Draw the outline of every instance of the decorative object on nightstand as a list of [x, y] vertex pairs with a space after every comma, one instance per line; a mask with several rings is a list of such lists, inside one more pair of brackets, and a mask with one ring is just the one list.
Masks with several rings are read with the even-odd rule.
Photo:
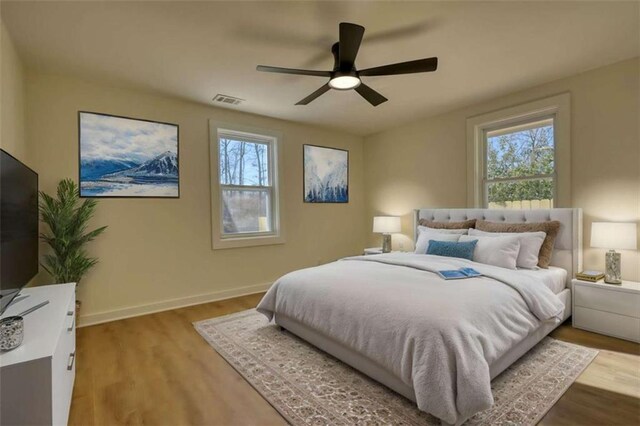
[[600, 271], [586, 270], [581, 272], [576, 273], [576, 279], [584, 281], [595, 282], [596, 282], [604, 278], [605, 274]]
[[618, 285], [622, 283], [621, 276], [621, 255], [615, 249], [637, 250], [637, 227], [635, 223], [592, 222], [591, 239], [591, 247], [596, 248], [603, 248], [610, 249], [606, 254], [605, 262], [606, 266], [604, 279], [606, 283]]
[[383, 240], [382, 253], [389, 253], [391, 250], [391, 233], [399, 233], [401, 230], [401, 224], [400, 217], [394, 216], [374, 216], [373, 229], [374, 233], [383, 233]]
[[603, 283], [596, 283], [573, 279], [572, 284], [573, 307], [572, 314], [573, 327], [628, 340], [640, 343], [640, 282], [622, 281], [620, 285], [613, 286]]

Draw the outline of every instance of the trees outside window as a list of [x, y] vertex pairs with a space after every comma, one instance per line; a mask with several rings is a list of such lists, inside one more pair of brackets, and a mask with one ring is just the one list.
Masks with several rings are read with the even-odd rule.
[[553, 118], [487, 131], [485, 137], [486, 154], [485, 181], [485, 195], [486, 203], [489, 208], [552, 208], [554, 204], [556, 175], [555, 166], [554, 124]]
[[220, 186], [220, 199], [222, 211], [222, 225], [221, 229], [223, 237], [274, 233], [275, 227], [273, 202], [274, 194], [272, 167], [274, 163], [273, 152], [274, 139], [267, 137], [262, 138], [258, 135], [243, 135], [231, 132], [218, 132], [218, 170]]

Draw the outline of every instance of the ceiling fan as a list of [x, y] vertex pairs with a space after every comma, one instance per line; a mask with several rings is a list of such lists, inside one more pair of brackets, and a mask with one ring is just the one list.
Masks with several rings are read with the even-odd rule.
[[395, 75], [428, 72], [437, 70], [438, 61], [437, 57], [422, 59], [370, 68], [358, 71], [355, 66], [355, 61], [365, 30], [362, 26], [351, 23], [339, 23], [339, 41], [333, 45], [331, 50], [334, 57], [334, 67], [333, 71], [308, 70], [284, 68], [260, 65], [257, 66], [257, 71], [324, 77], [331, 79], [327, 83], [308, 96], [296, 103], [296, 105], [306, 105], [331, 89], [342, 90], [355, 90], [372, 105], [376, 106], [389, 100], [362, 82], [360, 76], [374, 76]]

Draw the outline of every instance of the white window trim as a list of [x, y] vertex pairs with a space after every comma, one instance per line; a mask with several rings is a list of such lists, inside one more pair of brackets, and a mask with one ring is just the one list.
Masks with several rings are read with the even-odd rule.
[[[282, 145], [283, 137], [281, 132], [272, 130], [230, 123], [226, 123], [210, 120], [209, 124], [210, 136], [210, 165], [211, 199], [212, 241], [213, 250], [280, 244], [286, 243], [283, 222], [283, 212], [281, 206], [280, 196], [282, 185], [282, 175], [280, 171], [282, 166]], [[270, 170], [272, 181], [272, 210], [274, 231], [267, 233], [250, 233], [231, 236], [222, 234], [222, 197], [219, 175], [219, 133], [223, 132], [238, 133], [272, 138], [272, 155], [270, 161], [275, 163], [275, 167], [270, 163]]]
[[546, 98], [472, 117], [467, 119], [467, 207], [486, 208], [484, 181], [485, 171], [485, 133], [498, 128], [518, 125], [526, 121], [549, 118], [554, 117], [554, 144], [555, 148], [554, 167], [556, 172], [554, 190], [555, 194], [554, 207], [570, 207], [571, 203], [570, 106], [570, 93], [566, 93]]

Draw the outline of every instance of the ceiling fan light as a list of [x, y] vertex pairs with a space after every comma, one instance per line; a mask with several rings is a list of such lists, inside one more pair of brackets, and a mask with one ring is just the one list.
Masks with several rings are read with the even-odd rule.
[[332, 88], [338, 90], [348, 90], [353, 89], [359, 86], [361, 82], [359, 78], [354, 76], [342, 75], [344, 76], [338, 76], [331, 79], [328, 84]]

